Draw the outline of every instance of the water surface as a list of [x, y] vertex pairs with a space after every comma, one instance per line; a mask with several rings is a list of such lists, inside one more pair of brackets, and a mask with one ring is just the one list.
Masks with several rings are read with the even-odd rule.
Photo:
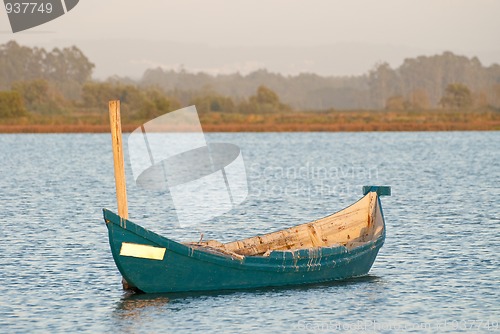
[[393, 196], [382, 198], [387, 225], [387, 239], [369, 275], [360, 279], [306, 287], [198, 294], [129, 296], [121, 290], [120, 277], [109, 250], [106, 227], [102, 220], [102, 207], [116, 210], [110, 136], [103, 134], [0, 135], [1, 206], [0, 231], [0, 328], [2, 332], [179, 332], [208, 331], [239, 332], [248, 330], [298, 332], [358, 332], [499, 332], [500, 316], [500, 132], [440, 132], [434, 133], [277, 133], [209, 134], [209, 140], [239, 144], [246, 163], [250, 192], [248, 199], [238, 208], [212, 221], [199, 223], [194, 230], [176, 225], [172, 202], [167, 197], [145, 192], [135, 187], [128, 168], [129, 207], [131, 220], [178, 240], [198, 240], [201, 231], [208, 238], [228, 241], [295, 225], [339, 210], [360, 198], [362, 184], [392, 185]]

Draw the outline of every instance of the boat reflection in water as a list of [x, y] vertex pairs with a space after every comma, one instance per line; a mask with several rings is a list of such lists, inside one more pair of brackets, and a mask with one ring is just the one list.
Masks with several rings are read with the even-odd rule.
[[163, 295], [147, 294], [140, 294], [128, 293], [117, 305], [115, 309], [115, 315], [120, 318], [127, 318], [131, 320], [139, 319], [143, 318], [144, 313], [148, 313], [152, 310], [160, 309], [170, 302], [170, 299]]

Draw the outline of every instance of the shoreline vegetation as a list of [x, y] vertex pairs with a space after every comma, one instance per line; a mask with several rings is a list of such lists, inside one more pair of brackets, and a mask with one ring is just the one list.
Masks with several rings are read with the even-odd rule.
[[0, 45], [0, 133], [109, 133], [108, 104], [109, 100], [121, 100], [122, 131], [130, 132], [149, 120], [186, 106], [196, 105], [204, 132], [217, 132], [402, 131], [475, 131], [500, 130], [500, 65], [483, 66], [477, 57], [469, 58], [448, 52], [438, 55], [405, 59], [401, 66], [392, 69], [386, 62], [378, 64], [364, 75], [345, 77], [324, 77], [306, 72], [295, 76], [286, 76], [263, 69], [244, 75], [238, 74], [213, 76], [202, 72], [194, 73], [183, 70], [147, 69], [141, 79], [135, 80], [124, 77], [114, 76], [103, 81], [92, 79], [94, 64], [75, 46], [50, 50], [26, 47], [11, 41]]
[[[488, 110], [484, 111], [459, 111], [455, 110], [421, 111], [379, 111], [375, 110], [343, 111], [315, 111], [301, 112], [291, 111], [274, 114], [242, 114], [215, 112], [199, 115], [204, 132], [355, 132], [390, 131], [500, 131], [500, 112]], [[4, 120], [0, 122], [0, 133], [109, 133], [109, 121], [106, 114], [92, 115], [87, 114], [84, 118], [77, 115], [42, 117], [44, 116], [25, 117], [7, 122]], [[126, 115], [123, 120], [122, 128], [124, 132], [131, 132], [149, 119], [127, 120]]]

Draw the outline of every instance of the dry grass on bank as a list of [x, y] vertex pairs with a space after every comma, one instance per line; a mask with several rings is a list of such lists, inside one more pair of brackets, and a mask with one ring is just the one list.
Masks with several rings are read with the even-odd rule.
[[[346, 131], [473, 131], [500, 130], [500, 111], [479, 111], [433, 110], [427, 111], [369, 111], [361, 110], [357, 111], [294, 112], [290, 112], [278, 114], [240, 114], [218, 113], [203, 114], [200, 118], [204, 131], [209, 132], [275, 132], [288, 131], [292, 132], [325, 131], [339, 132]], [[106, 114], [92, 115], [53, 116], [47, 117], [39, 116], [20, 119], [0, 120], [0, 133], [109, 133], [109, 122]], [[125, 114], [122, 127], [124, 132], [132, 131], [141, 124], [141, 120], [128, 121]]]

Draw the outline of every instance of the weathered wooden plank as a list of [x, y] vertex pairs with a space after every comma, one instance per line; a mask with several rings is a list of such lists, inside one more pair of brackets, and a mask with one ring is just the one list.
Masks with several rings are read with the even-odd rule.
[[128, 209], [124, 163], [124, 159], [121, 124], [120, 107], [120, 100], [113, 100], [109, 102], [109, 110], [111, 134], [114, 162], [114, 167], [117, 203], [119, 216], [128, 220]]
[[250, 255], [267, 254], [271, 251], [276, 250], [286, 250], [302, 248], [327, 247], [337, 244], [343, 245], [370, 241], [375, 231], [375, 225], [379, 226], [375, 222], [381, 219], [381, 215], [377, 213], [377, 192], [373, 192], [350, 207], [334, 214], [315, 221], [272, 233], [257, 236], [217, 246], [221, 249], [243, 255]]

